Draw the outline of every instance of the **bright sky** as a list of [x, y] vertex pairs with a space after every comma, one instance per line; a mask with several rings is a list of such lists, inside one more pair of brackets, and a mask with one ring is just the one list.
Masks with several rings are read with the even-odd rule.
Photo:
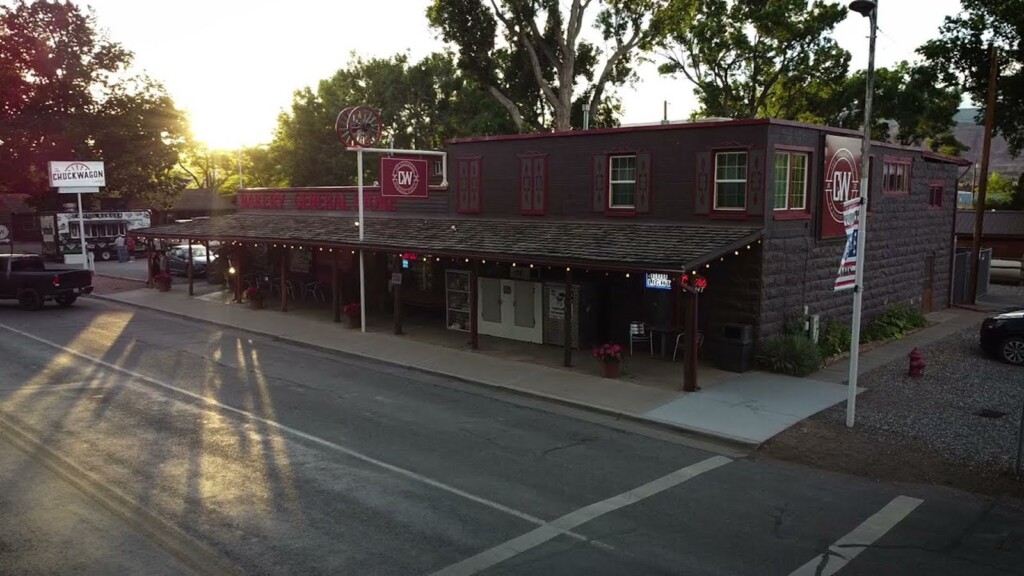
[[[353, 51], [364, 57], [385, 57], [408, 50], [413, 62], [442, 47], [426, 23], [425, 10], [430, 0], [288, 0], [73, 0], [80, 5], [93, 6], [99, 24], [111, 38], [136, 54], [136, 66], [163, 83], [179, 106], [188, 111], [195, 136], [215, 149], [270, 142], [278, 113], [290, 108], [293, 92], [327, 77], [346, 65]], [[914, 58], [913, 49], [936, 34], [943, 17], [959, 10], [959, 0], [879, 0], [879, 31], [876, 58], [879, 67]], [[658, 76], [655, 63], [641, 67], [641, 83], [619, 90], [625, 105], [623, 124], [658, 122], [662, 116], [663, 102], [667, 100], [670, 119], [686, 118], [697, 103], [686, 80]], [[852, 68], [866, 68], [868, 48], [868, 20], [853, 13], [835, 32], [840, 43], [854, 54]]]

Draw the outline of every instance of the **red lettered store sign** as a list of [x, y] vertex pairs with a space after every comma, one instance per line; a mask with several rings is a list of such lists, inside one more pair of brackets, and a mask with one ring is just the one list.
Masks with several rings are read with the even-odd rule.
[[829, 135], [825, 137], [824, 182], [820, 219], [820, 238], [846, 237], [844, 218], [844, 202], [861, 196], [861, 139]]
[[381, 159], [381, 195], [385, 197], [428, 198], [428, 181], [427, 160], [392, 158], [385, 157]]

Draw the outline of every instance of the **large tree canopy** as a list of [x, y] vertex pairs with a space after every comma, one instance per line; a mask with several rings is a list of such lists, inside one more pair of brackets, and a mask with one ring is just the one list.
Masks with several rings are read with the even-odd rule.
[[366, 105], [380, 110], [383, 125], [382, 142], [403, 149], [440, 149], [446, 139], [463, 136], [509, 133], [515, 129], [499, 103], [492, 99], [476, 84], [460, 74], [450, 52], [430, 56], [412, 66], [404, 54], [385, 59], [354, 59], [350, 65], [330, 78], [320, 82], [316, 89], [306, 88], [294, 93], [291, 111], [280, 116], [275, 138], [270, 148], [273, 163], [291, 186], [346, 185], [355, 183], [355, 154], [346, 153], [335, 132], [335, 122], [338, 112], [347, 106]]
[[681, 74], [693, 84], [702, 108], [697, 115], [735, 118], [773, 117], [793, 118], [802, 111], [786, 98], [801, 86], [818, 82], [833, 82], [846, 76], [850, 56], [831, 36], [831, 31], [846, 17], [847, 9], [840, 3], [816, 1], [808, 8], [807, 0], [671, 0], [667, 8], [661, 11], [654, 25], [662, 32], [654, 36], [651, 47], [665, 59], [659, 68], [663, 74]]
[[937, 79], [948, 85], [959, 87], [981, 106], [980, 115], [984, 115], [987, 101], [989, 72], [991, 59], [988, 46], [990, 42], [999, 48], [999, 61], [1000, 75], [997, 86], [995, 118], [995, 132], [1006, 138], [1012, 154], [1017, 155], [1024, 147], [1024, 35], [1024, 11], [1019, 0], [961, 0], [961, 10], [957, 15], [946, 17], [938, 38], [931, 40], [917, 50], [929, 61]]
[[155, 203], [180, 189], [180, 182], [171, 172], [188, 137], [187, 121], [160, 84], [145, 76], [134, 76], [128, 73], [133, 54], [97, 32], [94, 15], [84, 13], [73, 3], [19, 0], [11, 6], [0, 6], [0, 167], [0, 190], [29, 193], [57, 200], [48, 194], [47, 162], [53, 160], [101, 160], [105, 162], [108, 196], [139, 197]]
[[[571, 0], [566, 11], [559, 0], [434, 0], [427, 13], [431, 26], [439, 30], [444, 40], [458, 47], [460, 69], [483, 87], [504, 106], [518, 131], [547, 129], [570, 130], [582, 115], [583, 104], [589, 104], [598, 126], [614, 123], [615, 102], [606, 100], [607, 87], [620, 85], [634, 76], [631, 67], [637, 47], [651, 39], [655, 31], [651, 25], [664, 4], [663, 0], [587, 0]], [[604, 50], [584, 38], [584, 27], [590, 22], [594, 22], [608, 48]], [[598, 9], [595, 13], [587, 14], [593, 3]]]

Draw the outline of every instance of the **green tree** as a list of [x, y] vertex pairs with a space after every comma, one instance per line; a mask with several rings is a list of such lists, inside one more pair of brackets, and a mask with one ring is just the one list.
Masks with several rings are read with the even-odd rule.
[[[355, 155], [345, 152], [335, 132], [335, 121], [339, 111], [351, 105], [366, 105], [379, 109], [382, 120], [382, 140], [386, 144], [405, 149], [438, 149], [446, 139], [463, 136], [509, 133], [515, 129], [503, 108], [476, 84], [459, 72], [450, 53], [432, 54], [412, 66], [406, 55], [397, 55], [390, 58], [365, 60], [355, 57], [349, 66], [320, 82], [315, 91], [309, 87], [297, 91], [293, 96], [291, 111], [280, 115], [274, 140], [268, 148], [274, 174], [279, 175], [293, 186], [348, 185], [355, 183]], [[373, 175], [373, 167], [368, 166], [368, 175]]]
[[1010, 178], [1004, 176], [997, 172], [994, 172], [989, 175], [986, 192], [985, 207], [992, 209], [1020, 209], [1014, 207], [1019, 201], [1018, 186], [1018, 182]]
[[668, 7], [659, 13], [656, 28], [665, 32], [656, 35], [651, 47], [665, 60], [658, 68], [662, 74], [681, 74], [694, 84], [701, 107], [697, 115], [735, 118], [772, 117], [792, 118], [801, 113], [804, 102], [787, 96], [794, 91], [824, 78], [826, 82], [846, 77], [850, 55], [831, 38], [831, 32], [846, 16], [847, 10], [843, 4], [815, 1], [809, 10], [807, 0], [762, 0], [747, 2], [728, 0], [671, 0]]
[[[892, 68], [881, 68], [876, 70], [872, 133], [874, 138], [909, 145], [930, 144], [934, 148], [957, 154], [965, 148], [953, 137], [954, 116], [961, 102], [961, 93], [954, 87], [935, 85], [933, 73], [929, 67], [902, 61]], [[858, 129], [862, 127], [866, 77], [866, 71], [858, 71], [845, 81], [836, 101], [832, 116], [828, 119], [830, 125]]]
[[920, 47], [918, 51], [929, 63], [937, 80], [945, 85], [959, 87], [982, 107], [979, 118], [984, 117], [988, 91], [988, 82], [991, 58], [988, 48], [989, 41], [999, 48], [999, 64], [1000, 76], [997, 83], [995, 119], [995, 134], [1000, 134], [1007, 140], [1011, 153], [1016, 156], [1024, 147], [1024, 69], [1021, 65], [1024, 60], [1024, 11], [1019, 0], [961, 0], [961, 9], [956, 15], [946, 17], [939, 36]]
[[[598, 0], [596, 15], [590, 16], [591, 0], [571, 0], [566, 11], [559, 0], [492, 0], [489, 4], [483, 0], [434, 0], [426, 12], [430, 25], [440, 31], [442, 38], [458, 47], [460, 69], [486, 90], [505, 108], [518, 131], [540, 130], [549, 127], [559, 131], [571, 129], [576, 119], [581, 118], [583, 105], [588, 104], [594, 113], [596, 125], [613, 123], [617, 103], [606, 99], [607, 87], [620, 85], [635, 77], [631, 67], [640, 45], [649, 42], [657, 30], [653, 24], [665, 2], [661, 0]], [[583, 38], [584, 25], [591, 17], [608, 49], [604, 50]]]
[[8, 6], [0, 6], [0, 167], [0, 189], [35, 194], [39, 205], [49, 207], [60, 202], [47, 186], [47, 162], [54, 160], [101, 160], [105, 162], [108, 197], [137, 197], [153, 201], [173, 193], [181, 184], [171, 171], [188, 137], [187, 121], [160, 84], [147, 76], [131, 76], [127, 71], [133, 55], [97, 31], [93, 13], [84, 13], [73, 3], [19, 0]]

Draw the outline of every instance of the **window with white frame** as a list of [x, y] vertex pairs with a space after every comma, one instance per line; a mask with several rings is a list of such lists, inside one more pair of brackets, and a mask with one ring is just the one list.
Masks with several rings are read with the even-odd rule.
[[775, 154], [775, 177], [774, 210], [806, 210], [808, 175], [808, 154], [804, 153], [780, 151]]
[[883, 164], [883, 191], [893, 193], [910, 193], [910, 170], [911, 168], [910, 159], [902, 160], [904, 159], [892, 160], [886, 159]]
[[610, 156], [609, 161], [609, 208], [635, 208], [636, 170], [636, 156], [630, 155], [628, 156]]
[[715, 183], [714, 206], [715, 210], [744, 210], [746, 206], [747, 164], [747, 154], [744, 150], [739, 152], [718, 152], [715, 156]]

